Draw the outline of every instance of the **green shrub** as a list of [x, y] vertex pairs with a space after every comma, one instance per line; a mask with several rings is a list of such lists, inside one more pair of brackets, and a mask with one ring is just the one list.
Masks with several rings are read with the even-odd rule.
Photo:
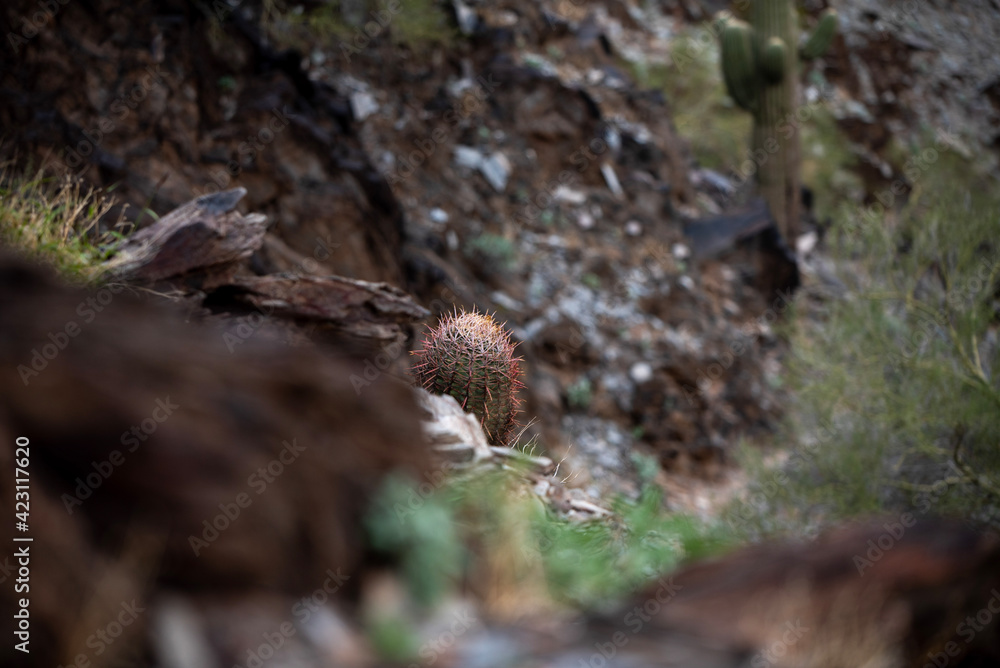
[[[792, 528], [809, 531], [834, 520], [882, 512], [955, 515], [1000, 526], [1000, 362], [998, 282], [1000, 269], [1000, 197], [993, 177], [978, 174], [957, 156], [939, 146], [914, 153], [908, 176], [914, 187], [906, 206], [883, 214], [881, 203], [868, 207], [842, 207], [831, 235], [849, 295], [834, 302], [820, 322], [799, 316], [788, 370], [794, 397], [786, 435], [796, 446], [781, 469], [757, 465], [749, 501], [730, 508], [726, 519], [751, 535]], [[882, 200], [898, 199], [889, 188], [878, 194]]]
[[546, 597], [551, 601], [571, 605], [593, 605], [624, 594], [649, 581], [664, 576], [682, 561], [717, 553], [732, 543], [718, 525], [707, 525], [691, 517], [668, 513], [663, 507], [661, 489], [647, 483], [638, 501], [619, 499], [612, 504], [613, 517], [581, 522], [559, 517], [526, 490], [524, 481], [511, 471], [486, 470], [467, 474], [454, 473], [437, 478], [436, 484], [407, 483], [399, 478], [390, 479], [367, 521], [369, 539], [380, 552], [397, 555], [415, 601], [429, 606], [469, 577], [490, 580], [498, 573], [510, 578], [503, 591], [510, 596]]
[[732, 543], [718, 526], [705, 524], [689, 516], [668, 513], [663, 509], [661, 489], [647, 484], [638, 500], [634, 502], [620, 498], [611, 505], [617, 520], [575, 523], [553, 517], [547, 512], [538, 512], [532, 527], [545, 568], [551, 593], [556, 599], [584, 606], [594, 606], [629, 593], [647, 582], [665, 576], [683, 562], [719, 553]]

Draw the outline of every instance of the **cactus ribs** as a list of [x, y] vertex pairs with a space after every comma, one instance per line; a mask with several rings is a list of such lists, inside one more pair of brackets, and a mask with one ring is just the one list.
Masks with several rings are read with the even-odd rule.
[[519, 358], [514, 357], [515, 345], [511, 343], [508, 334], [490, 316], [472, 312], [463, 312], [444, 316], [438, 326], [429, 332], [422, 350], [414, 352], [421, 360], [412, 370], [420, 386], [431, 392], [452, 395], [466, 411], [473, 412], [480, 420], [489, 441], [495, 445], [506, 445], [517, 423], [515, 418], [519, 408], [518, 389], [523, 386], [519, 379]]

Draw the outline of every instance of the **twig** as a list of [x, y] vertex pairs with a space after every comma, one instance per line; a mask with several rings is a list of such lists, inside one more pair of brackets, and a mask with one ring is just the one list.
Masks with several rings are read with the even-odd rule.
[[990, 495], [1000, 498], [1000, 488], [996, 487], [990, 482], [983, 477], [973, 472], [969, 466], [961, 460], [960, 453], [960, 449], [966, 433], [965, 425], [959, 425], [955, 427], [955, 435], [952, 453], [952, 460], [962, 473], [966, 475], [969, 481]]

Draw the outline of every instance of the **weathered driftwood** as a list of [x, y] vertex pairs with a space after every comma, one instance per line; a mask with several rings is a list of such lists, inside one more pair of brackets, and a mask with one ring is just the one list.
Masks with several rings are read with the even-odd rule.
[[275, 276], [242, 276], [233, 278], [231, 285], [241, 289], [234, 293], [233, 299], [248, 304], [263, 313], [296, 320], [328, 322], [336, 325], [337, 329], [349, 335], [388, 341], [396, 339], [403, 325], [422, 319], [430, 315], [428, 311], [414, 302], [407, 293], [391, 285], [333, 276], [326, 277], [273, 275]]
[[237, 203], [247, 192], [245, 188], [237, 188], [200, 197], [176, 209], [152, 225], [137, 232], [127, 240], [112, 264], [112, 271], [123, 279], [137, 281], [158, 281], [183, 276], [189, 272], [238, 262], [248, 257], [262, 245], [267, 226], [267, 217], [261, 214], [244, 215], [234, 210]]
[[[266, 331], [288, 341], [296, 341], [319, 330], [333, 331], [340, 342], [347, 340], [355, 351], [365, 352], [393, 342], [401, 343], [407, 336], [406, 326], [427, 317], [429, 313], [403, 291], [391, 285], [334, 276], [252, 275], [245, 266], [246, 260], [264, 245], [267, 221], [262, 214], [240, 214], [234, 208], [247, 191], [241, 187], [192, 200], [128, 239], [108, 270], [122, 281], [156, 285], [157, 289], [194, 302], [208, 312], [222, 314], [238, 328], [246, 317], [268, 317]], [[259, 323], [240, 336], [244, 339], [259, 328]]]

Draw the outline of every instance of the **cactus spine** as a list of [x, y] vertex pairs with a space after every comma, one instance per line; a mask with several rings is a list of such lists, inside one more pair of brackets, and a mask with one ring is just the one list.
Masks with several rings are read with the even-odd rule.
[[515, 345], [511, 343], [508, 334], [488, 315], [465, 311], [443, 317], [439, 325], [428, 333], [422, 350], [413, 352], [421, 361], [411, 370], [418, 383], [429, 392], [452, 395], [465, 411], [474, 413], [479, 419], [489, 441], [494, 445], [506, 445], [515, 426], [519, 403], [516, 393], [523, 386], [520, 380], [519, 358], [514, 357]]
[[[798, 123], [792, 122], [798, 98], [799, 52], [797, 48], [796, 17], [790, 0], [751, 0], [748, 23], [726, 15], [719, 19], [722, 72], [729, 94], [739, 106], [754, 115], [752, 150], [760, 191], [770, 208], [782, 236], [792, 244], [798, 232], [800, 190], [800, 148]], [[820, 55], [829, 47], [836, 30], [837, 18], [834, 10], [827, 10], [820, 20], [815, 32], [802, 48], [802, 57], [811, 58]]]

